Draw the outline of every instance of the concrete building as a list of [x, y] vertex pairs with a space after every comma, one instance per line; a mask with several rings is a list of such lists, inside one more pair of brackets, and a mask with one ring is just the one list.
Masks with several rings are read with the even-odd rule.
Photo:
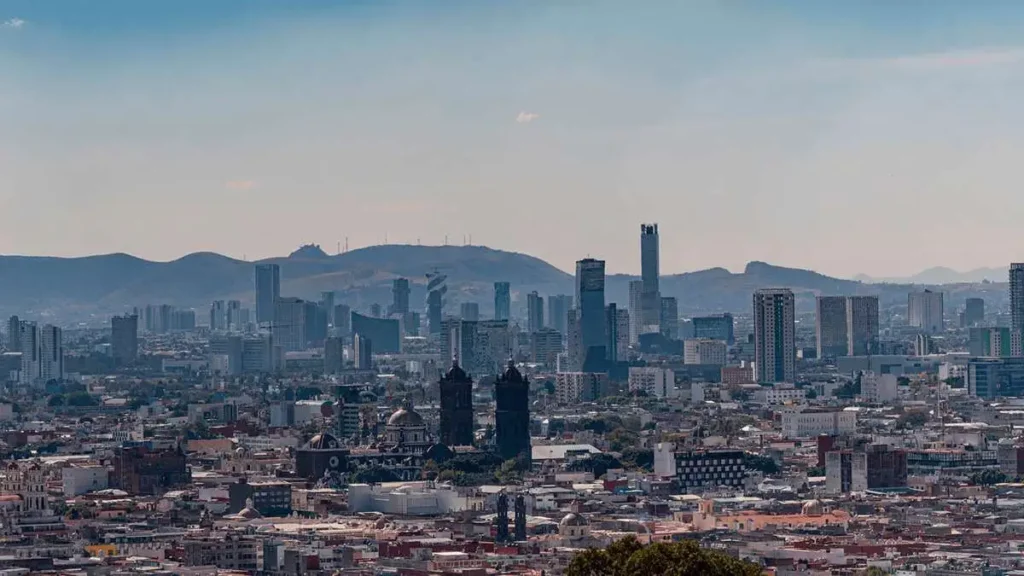
[[276, 310], [276, 303], [280, 295], [280, 267], [276, 264], [256, 264], [255, 269], [255, 294], [256, 322], [262, 324], [273, 324]]
[[460, 317], [462, 320], [475, 322], [480, 319], [479, 308], [479, 304], [475, 302], [464, 302], [460, 304]]
[[138, 356], [138, 315], [127, 315], [121, 316], [112, 316], [111, 321], [111, 352], [116, 364], [122, 365], [135, 363]]
[[696, 493], [708, 489], [723, 487], [735, 489], [743, 487], [746, 476], [746, 456], [742, 450], [705, 450], [677, 451], [673, 443], [660, 443], [655, 446], [654, 455], [655, 474], [663, 478], [674, 478], [678, 484], [683, 493]]
[[290, 515], [292, 511], [292, 485], [286, 481], [272, 480], [250, 480], [244, 477], [229, 486], [229, 513], [237, 514], [250, 505], [255, 510], [261, 515], [267, 517], [284, 517]]
[[535, 290], [527, 295], [528, 319], [527, 328], [529, 333], [534, 333], [539, 331], [545, 327], [544, 312], [544, 298], [539, 295]]
[[660, 314], [659, 325], [661, 334], [667, 338], [674, 340], [679, 339], [679, 326], [678, 303], [676, 297], [660, 297]]
[[511, 312], [511, 291], [509, 282], [494, 282], [494, 319], [509, 321]]
[[371, 485], [365, 484], [351, 484], [348, 489], [348, 510], [353, 513], [374, 512], [398, 516], [435, 516], [455, 513], [470, 509], [471, 505], [468, 497], [461, 495], [459, 491], [453, 488], [434, 486], [433, 482], [394, 482]]
[[846, 338], [847, 346], [846, 355], [852, 356], [878, 354], [879, 328], [879, 302], [877, 296], [851, 296], [846, 298], [845, 308], [846, 316], [845, 324], [847, 331]]
[[828, 359], [847, 354], [848, 347], [847, 312], [847, 298], [842, 296], [817, 296], [816, 301], [816, 323], [815, 327], [818, 358]]
[[28, 385], [40, 385], [52, 381], [64, 380], [64, 362], [62, 332], [60, 328], [50, 325], [46, 325], [40, 328], [36, 322], [20, 322], [20, 335], [22, 351], [21, 370], [19, 377], [20, 383]]
[[911, 292], [908, 296], [908, 325], [929, 333], [936, 333], [944, 330], [944, 315], [943, 293], [924, 290], [917, 292]]
[[608, 377], [606, 373], [566, 372], [556, 373], [556, 399], [560, 404], [571, 405], [581, 402], [593, 402], [604, 395], [608, 385]]
[[366, 336], [356, 333], [353, 337], [353, 352], [354, 368], [358, 370], [369, 370], [373, 368], [373, 346], [372, 339]]
[[551, 368], [555, 368], [557, 364], [557, 357], [563, 351], [562, 340], [562, 334], [555, 330], [548, 327], [530, 335], [530, 351], [531, 361]]
[[597, 364], [603, 365], [606, 354], [605, 348], [607, 343], [606, 328], [605, 287], [605, 261], [588, 258], [577, 262], [575, 282], [576, 288], [576, 322], [579, 326], [580, 339], [577, 343], [576, 357], [579, 362], [577, 370]]
[[890, 374], [877, 374], [873, 372], [865, 372], [861, 374], [861, 396], [867, 402], [875, 404], [886, 404], [892, 402], [898, 398], [898, 381], [897, 376]]
[[857, 414], [853, 411], [822, 409], [808, 409], [798, 412], [783, 412], [781, 416], [782, 434], [788, 438], [806, 438], [824, 435], [837, 435], [850, 434], [856, 431]]
[[[978, 326], [984, 322], [985, 314], [985, 301], [981, 298], [967, 298], [965, 302], [965, 308], [962, 319], [961, 326], [967, 328]], [[1012, 285], [1011, 290], [1012, 293]]]
[[643, 284], [642, 280], [634, 280], [629, 282], [629, 300], [628, 309], [631, 318], [630, 331], [630, 345], [636, 345], [639, 343], [639, 336], [642, 331], [642, 306]]
[[640, 319], [641, 333], [655, 333], [660, 332], [661, 308], [659, 246], [658, 224], [641, 224], [641, 279], [642, 285]]
[[426, 304], [428, 325], [430, 334], [437, 334], [441, 331], [441, 327], [444, 316], [444, 308], [446, 304], [447, 285], [446, 282], [447, 276], [439, 272], [427, 273], [427, 300]]
[[673, 370], [659, 367], [630, 367], [628, 375], [628, 388], [631, 394], [638, 391], [644, 392], [648, 397], [667, 398], [677, 398], [679, 394], [675, 384], [675, 375]]
[[792, 290], [784, 289], [760, 289], [753, 296], [755, 360], [755, 378], [759, 383], [774, 382], [794, 382], [796, 375], [795, 315], [795, 299]]
[[351, 328], [353, 333], [369, 338], [373, 343], [374, 353], [381, 354], [401, 354], [401, 322], [397, 319], [376, 318], [352, 312], [352, 324]]
[[839, 451], [831, 451], [826, 454], [826, 492], [835, 495], [853, 492], [863, 492], [867, 490], [867, 455], [862, 452], [857, 452], [850, 450], [841, 450]]
[[392, 291], [392, 295], [391, 314], [397, 314], [404, 315], [410, 311], [410, 284], [408, 278], [397, 278], [393, 280]]
[[694, 317], [691, 322], [693, 329], [693, 338], [698, 339], [704, 339], [721, 340], [726, 342], [730, 346], [735, 343], [734, 334], [734, 320], [732, 315], [727, 313], [717, 315]]
[[342, 337], [329, 337], [325, 340], [324, 351], [324, 374], [339, 374], [344, 368], [344, 342]]
[[606, 325], [605, 330], [607, 341], [605, 345], [606, 359], [611, 362], [628, 361], [629, 346], [628, 342], [629, 316], [628, 311], [618, 309], [616, 303], [611, 303], [606, 307], [605, 316]]
[[109, 488], [109, 470], [106, 466], [88, 465], [82, 466], [72, 465], [61, 469], [61, 475], [63, 486], [63, 494], [68, 497], [72, 497]]
[[727, 363], [728, 357], [728, 349], [725, 341], [702, 338], [700, 339], [689, 339], [684, 341], [684, 364], [698, 364], [723, 366]]
[[273, 316], [272, 331], [275, 344], [281, 346], [283, 351], [288, 352], [305, 350], [307, 346], [306, 338], [307, 334], [306, 323], [307, 318], [305, 301], [299, 298], [291, 297], [284, 297], [276, 299]]
[[968, 362], [965, 384], [970, 395], [985, 399], [992, 399], [1001, 397], [1010, 398], [1017, 398], [1024, 397], [1024, 358], [1018, 357], [1010, 358], [973, 358]]
[[567, 317], [569, 310], [573, 308], [573, 296], [561, 294], [559, 295], [549, 296], [547, 300], [548, 307], [547, 322], [548, 327], [552, 328], [564, 335], [567, 333]]

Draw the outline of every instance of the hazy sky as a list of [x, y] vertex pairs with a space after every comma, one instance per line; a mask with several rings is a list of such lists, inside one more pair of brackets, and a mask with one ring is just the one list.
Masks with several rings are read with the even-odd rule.
[[837, 274], [899, 275], [936, 265], [965, 269], [1024, 259], [1024, 2], [974, 0], [744, 1], [537, 1], [75, 0], [0, 0], [0, 254], [71, 255], [124, 251], [152, 259], [171, 259], [199, 249], [252, 258], [286, 254], [303, 242], [318, 242], [330, 253], [347, 236], [352, 248], [383, 242], [457, 244], [470, 233], [475, 243], [530, 253], [568, 270], [585, 255], [606, 258], [610, 272], [639, 271], [639, 223], [657, 221], [662, 235], [662, 270], [666, 273], [720, 266], [736, 269], [754, 259]]

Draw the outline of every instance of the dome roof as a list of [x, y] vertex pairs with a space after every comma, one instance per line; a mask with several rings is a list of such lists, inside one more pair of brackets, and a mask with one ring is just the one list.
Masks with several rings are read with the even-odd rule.
[[341, 447], [341, 445], [334, 436], [325, 432], [316, 435], [311, 439], [308, 445], [308, 449], [320, 450], [337, 449]]
[[802, 515], [809, 516], [821, 516], [823, 513], [823, 504], [818, 500], [808, 500], [803, 505], [801, 511]]
[[525, 381], [520, 371], [516, 368], [514, 360], [510, 359], [505, 371], [499, 379], [501, 382], [518, 383], [523, 383]]
[[423, 419], [415, 410], [410, 407], [402, 407], [391, 415], [387, 423], [388, 426], [405, 427], [420, 427], [425, 425]]
[[575, 527], [588, 526], [590, 522], [583, 516], [574, 512], [570, 512], [560, 521], [559, 526], [562, 527]]
[[454, 456], [454, 452], [444, 444], [438, 443], [428, 447], [424, 453], [424, 457], [428, 460], [433, 460], [438, 463], [442, 463], [450, 459]]
[[465, 382], [470, 380], [469, 374], [459, 366], [457, 357], [453, 358], [452, 365], [448, 372], [445, 374], [444, 379], [448, 381]]

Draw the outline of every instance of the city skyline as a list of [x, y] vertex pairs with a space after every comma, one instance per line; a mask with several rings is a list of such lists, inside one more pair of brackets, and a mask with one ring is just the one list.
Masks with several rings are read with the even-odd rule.
[[[481, 244], [537, 255], [566, 271], [587, 253], [607, 260], [611, 272], [640, 270], [633, 237], [636, 222], [659, 220], [664, 274], [721, 266], [734, 270], [753, 259], [835, 275], [906, 275], [934, 265], [964, 270], [1022, 259], [1012, 249], [1024, 203], [1013, 190], [1020, 118], [1015, 106], [1024, 87], [1015, 74], [1023, 65], [1024, 5], [934, 2], [924, 11], [877, 3], [857, 9], [790, 0], [765, 7], [744, 1], [727, 5], [651, 2], [643, 9], [602, 1], [583, 11], [567, 5], [438, 3], [426, 9], [411, 2], [327, 7], [321, 2], [181, 2], [177, 4], [108, 2], [85, 9], [74, 2], [5, 2], [0, 27], [0, 69], [11, 88], [0, 105], [0, 167], [8, 178], [0, 198], [10, 214], [48, 214], [44, 219], [9, 217], [0, 233], [0, 252], [63, 256], [129, 251], [161, 261], [209, 248], [255, 261], [309, 241], [331, 248], [348, 238], [352, 247], [384, 242], [459, 244], [464, 235]], [[1000, 206], [1000, 211], [960, 222], [959, 230], [987, 239], [985, 249], [943, 234], [917, 248], [914, 263], [885, 251], [939, 221], [969, 193], [971, 203]], [[832, 233], [836, 214], [887, 232], [852, 243]], [[487, 217], [533, 204], [545, 205], [529, 223], [554, 235], [522, 235], [520, 221]], [[786, 199], [785, 207], [762, 219], [758, 198]], [[189, 225], [190, 235], [175, 235], [176, 226], [153, 226], [153, 220]], [[721, 235], [720, 219], [729, 219], [731, 234]]]

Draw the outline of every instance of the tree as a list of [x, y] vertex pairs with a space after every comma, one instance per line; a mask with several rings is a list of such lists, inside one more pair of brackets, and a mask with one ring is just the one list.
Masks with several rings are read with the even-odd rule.
[[358, 470], [352, 473], [349, 478], [349, 483], [356, 484], [377, 484], [387, 482], [396, 482], [402, 480], [396, 473], [389, 469], [377, 466]]
[[983, 486], [989, 486], [1009, 481], [1007, 475], [997, 470], [986, 470], [977, 472], [969, 476], [969, 479], [973, 484]]
[[654, 456], [652, 450], [644, 449], [631, 446], [625, 448], [622, 452], [621, 462], [625, 467], [633, 469], [642, 469], [648, 471], [653, 471], [653, 466]]
[[888, 573], [882, 569], [876, 566], [872, 566], [867, 568], [863, 574], [865, 576], [887, 576]]
[[779, 465], [771, 458], [755, 454], [747, 454], [745, 458], [745, 464], [748, 469], [759, 471], [767, 475], [775, 474], [779, 472]]
[[919, 428], [927, 423], [929, 418], [927, 413], [923, 411], [915, 411], [902, 414], [897, 418], [896, 425], [897, 429], [910, 429]]
[[739, 560], [721, 552], [703, 549], [694, 541], [670, 543], [657, 543], [645, 546], [631, 536], [614, 543], [606, 549], [590, 549], [576, 554], [565, 572], [566, 576], [633, 576], [638, 574], [672, 576], [759, 576], [762, 572], [760, 565]]

